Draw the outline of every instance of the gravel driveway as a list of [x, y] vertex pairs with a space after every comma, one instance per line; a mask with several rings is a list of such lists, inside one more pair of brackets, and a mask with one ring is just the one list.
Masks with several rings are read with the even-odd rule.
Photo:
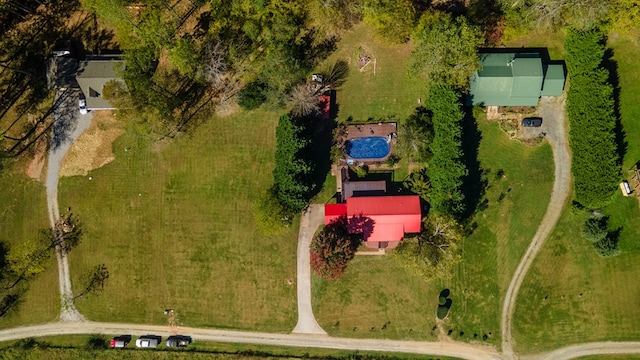
[[542, 247], [545, 241], [555, 226], [567, 202], [571, 187], [571, 159], [570, 150], [567, 138], [568, 134], [567, 128], [568, 124], [565, 118], [565, 106], [564, 97], [542, 97], [538, 107], [538, 113], [543, 119], [543, 125], [539, 128], [527, 128], [546, 132], [546, 136], [552, 148], [555, 167], [555, 175], [552, 194], [544, 216], [526, 252], [513, 276], [505, 297], [503, 305], [501, 324], [502, 332], [502, 351], [506, 359], [512, 359], [515, 355], [513, 351], [514, 345], [512, 337], [512, 323], [518, 291], [527, 273], [537, 254]]

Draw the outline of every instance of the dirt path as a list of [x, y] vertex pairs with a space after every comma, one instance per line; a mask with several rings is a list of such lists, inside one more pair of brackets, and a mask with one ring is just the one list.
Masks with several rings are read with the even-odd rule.
[[[74, 140], [88, 127], [92, 118], [92, 112], [82, 116], [78, 110], [78, 93], [72, 90], [56, 92], [56, 102], [60, 105], [54, 109], [54, 121], [48, 159], [46, 184], [47, 194], [47, 204], [51, 228], [56, 229], [56, 224], [60, 218], [58, 203], [58, 180], [61, 163]], [[65, 321], [81, 321], [85, 318], [78, 312], [73, 303], [73, 294], [71, 284], [67, 254], [60, 246], [56, 246], [56, 256], [58, 268], [61, 303], [61, 309], [60, 320]]]
[[573, 345], [558, 349], [545, 354], [532, 356], [526, 359], [554, 360], [565, 360], [588, 356], [614, 354], [640, 354], [640, 342], [597, 342], [591, 343]]
[[542, 247], [544, 242], [555, 226], [566, 204], [571, 187], [571, 159], [567, 136], [564, 106], [564, 98], [542, 97], [538, 111], [543, 118], [548, 140], [552, 148], [555, 166], [555, 176], [552, 194], [545, 214], [535, 234], [512, 279], [507, 291], [503, 305], [501, 322], [502, 338], [502, 349], [505, 359], [514, 359], [514, 344], [512, 336], [512, 323], [518, 291], [527, 273], [537, 254]]
[[298, 321], [292, 333], [299, 334], [307, 334], [326, 335], [326, 333], [318, 324], [313, 314], [311, 298], [311, 284], [310, 251], [309, 249], [313, 235], [320, 225], [322, 225], [324, 220], [324, 205], [320, 204], [311, 204], [307, 210], [303, 212], [300, 223], [297, 253], [297, 289]]
[[472, 360], [491, 360], [500, 359], [500, 355], [491, 348], [453, 342], [447, 343], [369, 339], [336, 338], [322, 335], [277, 334], [182, 327], [172, 329], [168, 326], [104, 323], [86, 321], [77, 323], [61, 322], [33, 326], [8, 329], [0, 331], [0, 341], [7, 341], [31, 337], [76, 334], [107, 334], [111, 335], [128, 334], [136, 336], [153, 334], [165, 337], [177, 333], [191, 336], [195, 340], [268, 345], [295, 347], [335, 349], [357, 351], [395, 352], [440, 356], [447, 356]]

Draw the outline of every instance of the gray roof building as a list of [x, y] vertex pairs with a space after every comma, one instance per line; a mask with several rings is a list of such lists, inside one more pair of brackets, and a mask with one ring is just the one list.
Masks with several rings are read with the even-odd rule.
[[115, 108], [109, 102], [102, 97], [103, 89], [106, 83], [113, 80], [123, 81], [117, 72], [123, 71], [126, 63], [118, 58], [101, 58], [99, 59], [91, 59], [80, 62], [77, 72], [76, 79], [86, 99], [86, 105], [88, 110], [107, 110]]

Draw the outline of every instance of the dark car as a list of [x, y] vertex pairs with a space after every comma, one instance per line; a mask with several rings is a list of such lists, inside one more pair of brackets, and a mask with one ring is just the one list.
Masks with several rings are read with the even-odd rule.
[[540, 117], [528, 117], [523, 119], [522, 124], [523, 127], [540, 127], [542, 124], [543, 119]]
[[110, 342], [110, 346], [113, 348], [121, 348], [126, 347], [131, 340], [131, 335], [122, 335], [120, 336], [114, 337]]
[[166, 347], [186, 347], [190, 344], [192, 340], [190, 336], [178, 335], [174, 335], [169, 337], [168, 337], [165, 343]]

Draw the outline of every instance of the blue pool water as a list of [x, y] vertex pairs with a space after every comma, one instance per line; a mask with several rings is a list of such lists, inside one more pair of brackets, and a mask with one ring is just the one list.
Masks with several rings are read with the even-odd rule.
[[374, 136], [368, 137], [357, 138], [346, 141], [345, 146], [345, 152], [350, 158], [357, 159], [376, 159], [383, 158], [389, 154], [390, 150], [390, 146], [385, 137]]

